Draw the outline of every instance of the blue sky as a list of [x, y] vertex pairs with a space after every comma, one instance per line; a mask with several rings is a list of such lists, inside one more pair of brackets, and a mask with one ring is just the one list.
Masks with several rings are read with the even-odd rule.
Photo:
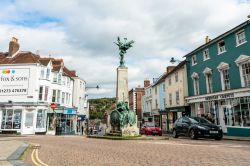
[[100, 85], [101, 89], [97, 91], [92, 89], [88, 91], [90, 97], [111, 97], [115, 96], [115, 91], [116, 69], [119, 63], [118, 48], [112, 43], [117, 40], [117, 36], [126, 37], [130, 40], [135, 40], [136, 42], [132, 48], [128, 51], [125, 57], [126, 64], [129, 68], [129, 88], [144, 84], [142, 83], [145, 78], [151, 79], [160, 76], [170, 64], [169, 60], [173, 57], [181, 60], [184, 55], [193, 50], [204, 43], [204, 39], [207, 35], [213, 38], [247, 20], [247, 17], [250, 13], [250, 5], [249, 0], [204, 0], [200, 1], [194, 0], [177, 0], [173, 1], [169, 0], [128, 0], [124, 1], [110, 0], [45, 0], [41, 1], [33, 0], [0, 0], [1, 9], [0, 16], [0, 51], [7, 51], [10, 38], [13, 36], [18, 37], [21, 50], [26, 51], [38, 52], [42, 56], [51, 56], [64, 59], [65, 63], [68, 67], [77, 71], [80, 77], [86, 80], [88, 86], [93, 86]]

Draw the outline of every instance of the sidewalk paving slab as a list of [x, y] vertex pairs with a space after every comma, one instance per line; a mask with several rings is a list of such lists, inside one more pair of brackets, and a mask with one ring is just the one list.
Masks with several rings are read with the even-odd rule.
[[7, 166], [11, 165], [18, 166], [31, 166], [24, 163], [22, 162], [24, 161], [19, 160], [19, 158], [24, 152], [28, 146], [29, 145], [21, 141], [11, 140], [2, 140], [1, 138], [0, 143], [0, 166]]

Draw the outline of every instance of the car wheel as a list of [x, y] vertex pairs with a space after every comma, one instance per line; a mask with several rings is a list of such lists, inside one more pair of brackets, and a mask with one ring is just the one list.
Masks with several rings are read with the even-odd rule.
[[220, 136], [213, 138], [216, 140], [221, 140], [223, 138]]
[[192, 130], [190, 130], [190, 138], [193, 139], [197, 139], [197, 137], [195, 132], [192, 128]]
[[177, 134], [176, 130], [173, 130], [173, 136], [174, 138], [178, 138], [178, 134]]

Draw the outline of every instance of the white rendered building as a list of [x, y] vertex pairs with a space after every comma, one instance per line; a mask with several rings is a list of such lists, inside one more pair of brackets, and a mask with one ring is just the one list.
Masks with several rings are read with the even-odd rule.
[[[81, 105], [73, 98], [74, 84], [74, 80], [78, 78], [73, 70], [71, 71], [65, 67], [62, 59], [46, 58], [42, 58], [38, 55], [28, 52], [19, 51], [19, 45], [16, 38], [12, 38], [9, 47], [9, 52], [4, 53], [0, 53], [0, 129], [0, 133], [10, 133], [33, 134], [40, 133], [55, 134], [55, 119], [57, 119], [57, 125], [62, 128], [62, 133], [69, 134], [74, 134], [76, 130], [77, 116], [77, 107], [73, 107], [76, 105]], [[57, 103], [57, 108], [53, 110], [49, 107], [51, 103]]]

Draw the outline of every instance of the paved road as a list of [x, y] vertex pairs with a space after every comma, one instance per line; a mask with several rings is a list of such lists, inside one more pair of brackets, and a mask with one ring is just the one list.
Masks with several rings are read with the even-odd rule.
[[[135, 166], [163, 165], [174, 166], [214, 166], [212, 165], [221, 166], [250, 166], [250, 142], [226, 141], [202, 140], [176, 139], [165, 140], [137, 141], [115, 141], [109, 140], [93, 139], [77, 136], [29, 136], [31, 137], [19, 138], [19, 139], [33, 143], [37, 143], [41, 145], [38, 154], [40, 160], [45, 163], [51, 166], [72, 166], [70, 165], [79, 166], [83, 165], [100, 166], [124, 166], [128, 165]], [[34, 165], [30, 159], [31, 151], [25, 156], [25, 162], [29, 163]]]

